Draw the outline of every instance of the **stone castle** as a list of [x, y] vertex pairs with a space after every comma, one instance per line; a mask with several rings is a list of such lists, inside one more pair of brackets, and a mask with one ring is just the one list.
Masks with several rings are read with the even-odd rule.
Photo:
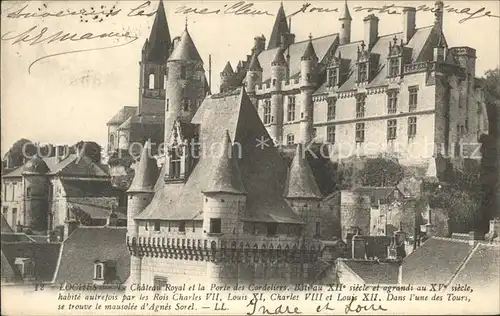
[[[220, 93], [211, 96], [202, 61], [186, 25], [183, 34], [171, 41], [163, 5], [161, 0], [151, 33], [142, 50], [139, 107], [121, 110], [108, 124], [110, 149], [126, 148], [131, 141], [152, 140], [146, 142], [128, 193], [127, 245], [131, 254], [129, 283], [163, 284], [189, 281], [302, 283], [310, 281], [317, 273], [323, 257], [340, 257], [346, 250], [342, 240], [351, 235], [353, 256], [366, 246], [360, 232], [368, 234], [370, 227], [370, 207], [344, 207], [345, 196], [336, 191], [334, 176], [329, 177], [328, 163], [342, 155], [342, 143], [363, 156], [391, 152], [411, 164], [424, 164], [437, 178], [436, 153], [448, 154], [462, 141], [475, 142], [484, 129], [485, 112], [475, 85], [475, 50], [469, 47], [449, 48], [443, 33], [443, 2], [436, 2], [434, 25], [417, 29], [415, 25], [416, 12], [414, 8], [403, 9], [403, 32], [386, 35], [378, 34], [378, 18], [371, 14], [364, 19], [365, 33], [363, 40], [351, 42], [351, 17], [347, 3], [340, 18], [341, 30], [337, 33], [296, 43], [281, 4], [266, 48], [265, 36], [256, 37], [251, 52], [235, 69], [228, 63], [221, 73]], [[151, 155], [151, 141], [165, 144], [165, 162], [160, 171]], [[399, 229], [389, 247], [390, 257], [400, 258], [404, 233]], [[329, 143], [329, 157], [319, 161], [304, 149], [313, 143], [317, 148]], [[289, 165], [283, 157], [282, 147], [264, 141], [268, 139], [292, 148], [295, 153]], [[353, 196], [356, 205], [363, 205], [363, 197]], [[375, 150], [367, 153], [366, 144]], [[422, 149], [424, 143], [433, 146]]]

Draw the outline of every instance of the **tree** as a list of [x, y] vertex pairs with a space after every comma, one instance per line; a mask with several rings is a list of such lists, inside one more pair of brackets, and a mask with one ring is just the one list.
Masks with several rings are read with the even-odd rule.
[[403, 178], [403, 168], [397, 161], [380, 157], [377, 158], [367, 159], [365, 163], [364, 168], [360, 170], [360, 174], [361, 183], [365, 186], [381, 187], [396, 186], [399, 181]]
[[95, 142], [91, 141], [81, 141], [72, 146], [80, 153], [82, 153], [88, 157], [92, 159], [92, 161], [96, 163], [100, 163], [101, 161], [101, 151], [102, 149], [100, 145]]

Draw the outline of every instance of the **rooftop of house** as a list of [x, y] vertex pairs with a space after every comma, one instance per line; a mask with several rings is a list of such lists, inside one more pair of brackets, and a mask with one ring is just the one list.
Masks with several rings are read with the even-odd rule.
[[1, 215], [1, 233], [12, 233], [13, 231], [9, 224], [8, 223], [4, 215], [2, 213]]
[[362, 282], [368, 284], [397, 284], [398, 282], [399, 270], [400, 262], [396, 261], [365, 260], [339, 258], [336, 264], [342, 265]]
[[116, 113], [107, 123], [107, 125], [116, 125], [118, 126], [122, 124], [129, 118], [134, 115], [136, 115], [138, 107], [136, 106], [125, 106]]

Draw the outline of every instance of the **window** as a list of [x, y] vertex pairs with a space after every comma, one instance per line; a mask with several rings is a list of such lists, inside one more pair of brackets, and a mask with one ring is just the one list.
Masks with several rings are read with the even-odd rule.
[[395, 114], [397, 111], [397, 101], [398, 95], [397, 91], [392, 91], [388, 92], [388, 114]]
[[415, 117], [409, 117], [408, 120], [408, 138], [412, 138], [416, 136], [417, 128], [417, 118]]
[[294, 140], [294, 134], [288, 134], [287, 137], [287, 145], [293, 145], [295, 143]]
[[170, 152], [170, 170], [169, 174], [170, 178], [176, 179], [180, 178], [181, 168], [181, 158], [177, 150], [177, 148], [173, 148]]
[[335, 119], [336, 113], [336, 98], [328, 98], [327, 101], [327, 119], [328, 121], [333, 120]]
[[104, 279], [104, 264], [99, 262], [94, 264], [94, 279], [100, 280]]
[[18, 223], [17, 218], [17, 208], [13, 208], [12, 213], [12, 223], [11, 227], [16, 231], [17, 223]]
[[180, 79], [187, 79], [187, 70], [185, 66], [181, 66], [180, 73]]
[[190, 100], [188, 98], [184, 98], [183, 103], [183, 110], [185, 111], [189, 111], [190, 107]]
[[31, 194], [32, 188], [28, 187], [26, 190], [26, 197], [27, 199], [31, 199]]
[[210, 218], [210, 233], [221, 233], [221, 218]]
[[392, 140], [396, 139], [397, 126], [397, 122], [394, 118], [394, 120], [388, 120], [387, 125], [387, 140]]
[[165, 75], [163, 76], [163, 80], [162, 87], [160, 88], [164, 89], [166, 88], [167, 82], [167, 76]]
[[168, 113], [169, 109], [169, 100], [167, 97], [166, 102], [166, 110]]
[[362, 94], [356, 96], [356, 116], [357, 118], [361, 118], [365, 116], [365, 109], [366, 99], [366, 95]]
[[179, 227], [178, 231], [181, 232], [185, 232], [185, 223], [186, 222], [182, 221], [179, 223]]
[[295, 96], [290, 96], [288, 99], [288, 106], [287, 117], [287, 121], [294, 121], [295, 119], [295, 108], [296, 110]]
[[367, 70], [368, 66], [367, 63], [362, 63], [358, 64], [358, 82], [363, 82], [368, 81]]
[[409, 111], [415, 111], [417, 106], [418, 100], [418, 87], [416, 86], [412, 86], [414, 87], [409, 87]]
[[328, 126], [327, 129], [327, 142], [333, 144], [335, 143], [335, 139], [336, 127], [334, 126]]
[[192, 232], [195, 232], [195, 221], [192, 221]]
[[276, 236], [278, 232], [278, 224], [274, 223], [268, 223], [266, 226], [267, 236]]
[[316, 222], [315, 232], [315, 236], [320, 236], [321, 234], [321, 226], [320, 222]]
[[312, 133], [312, 137], [315, 138], [316, 138], [317, 134], [317, 129], [315, 128], [313, 128]]
[[306, 82], [311, 82], [311, 74], [307, 73], [306, 76]]
[[267, 124], [271, 123], [271, 107], [270, 100], [265, 100], [263, 110], [263, 118], [264, 124]]
[[151, 73], [149, 76], [148, 81], [148, 85], [149, 89], [154, 89], [155, 87], [155, 78], [154, 74]]
[[[16, 182], [12, 183], [12, 199], [10, 200], [15, 201], [15, 195], [16, 187], [16, 183], [14, 183]], [[31, 194], [31, 191], [30, 192]]]
[[154, 222], [154, 231], [159, 232], [160, 230], [161, 224], [160, 226], [160, 222], [161, 221], [157, 220], [155, 221]]
[[145, 221], [145, 230], [148, 231], [148, 221]]
[[336, 86], [337, 84], [338, 79], [337, 78], [337, 69], [333, 68], [328, 70], [328, 85], [331, 86]]
[[356, 129], [355, 133], [356, 133], [355, 137], [356, 143], [359, 143], [364, 142], [365, 138], [365, 123], [356, 123]]
[[273, 79], [272, 81], [272, 85], [275, 86], [276, 86], [277, 80], [278, 79]]
[[391, 58], [389, 62], [389, 77], [397, 77], [399, 74], [399, 59], [397, 58]]
[[7, 184], [5, 181], [3, 186], [4, 190], [4, 201], [7, 201]]
[[154, 288], [158, 290], [161, 289], [165, 290], [168, 283], [168, 279], [165, 277], [154, 276], [153, 282]]

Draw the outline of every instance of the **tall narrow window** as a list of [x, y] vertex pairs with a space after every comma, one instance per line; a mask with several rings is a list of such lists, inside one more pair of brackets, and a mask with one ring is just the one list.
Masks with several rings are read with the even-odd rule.
[[368, 81], [368, 75], [367, 71], [368, 67], [367, 63], [359, 63], [358, 66], [358, 82], [363, 82]]
[[409, 87], [409, 111], [411, 112], [416, 110], [418, 101], [418, 86], [412, 86], [414, 87]]
[[415, 137], [417, 132], [417, 118], [415, 117], [409, 117], [408, 120], [408, 138], [410, 139]]
[[358, 94], [356, 98], [356, 116], [357, 118], [361, 118], [365, 116], [365, 109], [366, 99], [366, 95], [362, 94]]
[[333, 120], [335, 119], [336, 113], [336, 98], [328, 98], [327, 101], [327, 119], [328, 121]]
[[166, 110], [168, 113], [169, 109], [169, 100], [167, 97], [166, 102]]
[[287, 137], [287, 145], [291, 145], [295, 143], [294, 140], [294, 134], [288, 134]]
[[210, 233], [221, 233], [221, 218], [210, 218], [210, 230], [209, 228]]
[[315, 128], [313, 128], [312, 133], [312, 137], [315, 138], [316, 138], [317, 134], [317, 129]]
[[[12, 184], [12, 193], [11, 200], [14, 201], [15, 201], [15, 194], [16, 188], [16, 184], [14, 181]], [[31, 189], [30, 191], [30, 196], [31, 194]]]
[[365, 138], [365, 123], [356, 123], [355, 139], [356, 143], [360, 143], [364, 142]]
[[[32, 188], [28, 187], [26, 190], [26, 197], [27, 199], [31, 199], [31, 196]], [[14, 197], [14, 194], [13, 195]]]
[[397, 122], [394, 118], [393, 120], [388, 120], [387, 125], [387, 140], [392, 140], [396, 139], [397, 127]]
[[296, 107], [295, 96], [290, 96], [288, 99], [288, 106], [287, 117], [287, 121], [294, 121], [295, 119], [295, 113]]
[[317, 237], [321, 235], [321, 224], [320, 222], [316, 222], [315, 236]]
[[311, 82], [311, 74], [307, 73], [306, 76], [306, 81], [307, 83]]
[[388, 114], [395, 114], [397, 111], [397, 102], [398, 96], [397, 91], [389, 91], [388, 94]]
[[263, 118], [264, 124], [268, 124], [271, 123], [271, 107], [270, 100], [265, 100], [263, 110]]
[[338, 78], [337, 75], [337, 69], [333, 68], [328, 70], [328, 85], [332, 87], [337, 85]]
[[181, 66], [180, 71], [180, 79], [187, 79], [187, 70], [185, 66]]
[[399, 59], [397, 58], [391, 58], [389, 61], [389, 77], [397, 77], [399, 74]]
[[154, 223], [154, 231], [159, 232], [160, 230], [160, 226], [161, 228], [160, 222], [159, 220], [155, 220]]
[[176, 147], [170, 151], [170, 173], [169, 171], [170, 178], [176, 179], [180, 178], [181, 164], [181, 158]]
[[155, 77], [153, 73], [152, 72], [149, 76], [148, 84], [149, 88], [150, 89], [154, 89], [155, 87]]
[[181, 232], [185, 232], [185, 222], [183, 221], [182, 220], [179, 224], [179, 226], [178, 231]]
[[327, 142], [333, 144], [335, 143], [336, 133], [336, 127], [334, 126], [328, 126], [327, 129]]
[[103, 264], [101, 263], [96, 263], [95, 266], [95, 276], [94, 274], [95, 279], [96, 279], [100, 280], [104, 278]]

